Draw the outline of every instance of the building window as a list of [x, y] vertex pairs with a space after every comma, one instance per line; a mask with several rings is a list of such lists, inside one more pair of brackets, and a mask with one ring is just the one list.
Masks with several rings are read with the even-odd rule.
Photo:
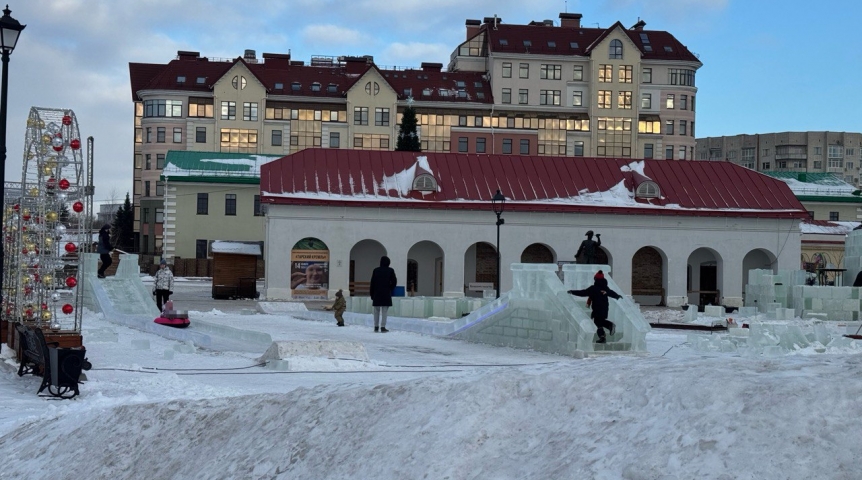
[[632, 109], [632, 91], [619, 91], [618, 94], [618, 108], [623, 109]]
[[620, 83], [633, 83], [633, 75], [632, 71], [633, 67], [630, 65], [620, 65], [618, 69], [618, 79]]
[[221, 101], [221, 120], [236, 120], [236, 102], [226, 101]]
[[575, 65], [573, 68], [573, 80], [576, 81], [582, 81], [583, 79], [583, 66], [581, 65]]
[[686, 158], [686, 148], [685, 146], [681, 146], [680, 148], [679, 146], [679, 159], [681, 160], [685, 160]]
[[673, 85], [694, 86], [695, 82], [695, 71], [686, 69], [672, 69], [668, 69], [668, 84]]
[[665, 148], [665, 160], [669, 160], [673, 159], [673, 154], [674, 150], [672, 145], [667, 145]]
[[164, 127], [157, 127], [157, 143], [165, 143], [166, 139], [166, 128]]
[[468, 138], [466, 137], [459, 137], [458, 142], [458, 152], [463, 153], [467, 153], [468, 151]]
[[687, 133], [687, 121], [685, 120], [680, 120], [679, 127], [679, 135], [686, 135]]
[[258, 102], [243, 102], [243, 121], [258, 121]]
[[502, 153], [505, 154], [511, 154], [512, 152], [512, 139], [503, 139], [502, 148]]
[[680, 104], [679, 108], [682, 110], [686, 110], [687, 108], [687, 102], [688, 96], [686, 95], [680, 95]]
[[150, 197], [150, 181], [145, 181], [144, 184], [144, 197]]
[[152, 143], [152, 129], [151, 127], [147, 127], [146, 130], [146, 143]]
[[225, 194], [225, 215], [230, 216], [236, 216], [236, 204], [237, 200], [236, 198], [236, 194]]
[[762, 162], [762, 166], [761, 170], [767, 171], [765, 170], [770, 170], [771, 166], [771, 163], [769, 162]]
[[644, 158], [647, 159], [652, 159], [654, 154], [653, 151], [653, 144], [645, 144], [644, 147]]
[[173, 130], [173, 142], [176, 143], [181, 143], [182, 141], [182, 128], [180, 127], [174, 127]]
[[598, 93], [598, 108], [603, 109], [607, 109], [611, 108], [611, 99], [612, 91], [608, 90], [599, 90]]
[[329, 142], [329, 147], [332, 148], [340, 148], [340, 133], [338, 132], [332, 132], [330, 133]]
[[504, 104], [510, 104], [511, 102], [511, 88], [503, 88], [502, 91], [502, 98], [501, 102]]
[[256, 129], [231, 129], [223, 128], [220, 133], [220, 148], [222, 152], [241, 153], [257, 153], [258, 133]]
[[835, 211], [830, 211], [829, 214], [829, 220], [832, 221], [839, 221], [839, 212]]
[[528, 90], [526, 89], [519, 89], [519, 104], [528, 104]]
[[667, 120], [666, 123], [666, 127], [665, 134], [668, 135], [673, 135], [674, 133], [674, 121], [672, 120]]
[[583, 106], [583, 92], [581, 91], [574, 91], [573, 93], [573, 97], [572, 106]]
[[143, 208], [142, 211], [142, 222], [146, 224], [147, 223], [149, 223], [149, 213], [150, 209], [148, 208]]
[[580, 157], [584, 156], [584, 142], [582, 141], [575, 141], [574, 144], [574, 156], [578, 156]]
[[261, 206], [261, 196], [259, 195], [254, 195], [253, 204], [253, 212], [254, 216], [263, 216], [263, 212]]
[[641, 104], [641, 108], [644, 109], [651, 109], [651, 94], [647, 93], [643, 93], [642, 95]]
[[521, 139], [520, 142], [520, 154], [523, 155], [529, 155], [530, 153], [530, 143], [529, 139]]
[[207, 141], [207, 136], [206, 127], [196, 127], [195, 135], [195, 139], [196, 143], [206, 143]]
[[484, 137], [480, 137], [476, 138], [476, 153], [486, 153], [486, 138]]
[[208, 215], [208, 193], [197, 193], [197, 215]]
[[512, 76], [512, 63], [510, 62], [504, 62], [502, 65], [502, 77], [505, 78], [511, 78]]
[[673, 94], [668, 94], [666, 98], [666, 108], [669, 109], [674, 109], [674, 105], [675, 95]]
[[164, 182], [160, 181], [156, 181], [156, 196], [160, 197], [164, 196]]
[[465, 115], [460, 115], [458, 118], [458, 126], [467, 126], [467, 116]]
[[642, 134], [660, 134], [660, 121], [656, 119], [657, 120], [639, 120], [638, 125], [638, 132]]
[[195, 259], [207, 259], [207, 248], [208, 242], [207, 240], [197, 239], [196, 242], [196, 248]]
[[390, 109], [386, 108], [377, 107], [375, 110], [375, 126], [390, 126]]
[[742, 148], [741, 153], [741, 166], [752, 169], [756, 168], [755, 167], [755, 160], [754, 156], [755, 152], [755, 148]]
[[209, 118], [213, 118], [213, 98], [199, 98], [189, 97], [188, 116], [190, 117]]
[[143, 117], [182, 117], [182, 101], [178, 100], [146, 100], [144, 103]]
[[612, 65], [607, 64], [603, 64], [599, 66], [598, 75], [599, 73], [598, 80], [601, 83], [609, 83], [613, 81], [612, 74]]
[[814, 154], [817, 155], [822, 155], [822, 147], [818, 146], [815, 146], [814, 149]]
[[273, 130], [271, 133], [271, 145], [274, 146], [282, 146], [282, 138], [283, 132], [280, 130]]
[[540, 90], [540, 105], [554, 105], [558, 106], [561, 105], [561, 91], [557, 90]]
[[542, 64], [540, 67], [540, 79], [561, 80], [562, 76], [561, 77], [562, 65], [546, 64]]
[[165, 162], [165, 154], [156, 154], [156, 160], [157, 160], [156, 164], [156, 168], [160, 170], [164, 168]]
[[520, 78], [524, 79], [529, 78], [529, 64], [527, 63], [520, 63], [519, 66], [519, 78]]
[[368, 121], [369, 109], [368, 107], [354, 107], [354, 125], [368, 125]]
[[646, 84], [652, 83], [652, 69], [650, 68], [643, 68], [642, 71], [642, 83], [648, 83]]
[[623, 59], [623, 45], [621, 41], [617, 39], [615, 39], [610, 42], [609, 49], [609, 59]]
[[354, 148], [363, 148], [364, 144], [364, 139], [362, 135], [354, 135], [354, 140], [353, 144]]
[[152, 169], [151, 154], [145, 154], [145, 168], [146, 170], [150, 170]]

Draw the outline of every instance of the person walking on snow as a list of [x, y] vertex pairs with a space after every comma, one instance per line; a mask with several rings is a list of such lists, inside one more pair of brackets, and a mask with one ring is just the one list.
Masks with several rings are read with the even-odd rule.
[[343, 296], [343, 291], [340, 289], [335, 293], [336, 299], [333, 305], [329, 307], [325, 307], [325, 310], [329, 310], [334, 311], [334, 316], [337, 322], [337, 326], [341, 327], [345, 326], [344, 322], [343, 315], [346, 309], [346, 301]]
[[608, 329], [612, 336], [615, 331], [615, 324], [607, 320], [609, 309], [609, 304], [608, 297], [616, 299], [621, 299], [620, 295], [609, 288], [607, 280], [604, 277], [602, 270], [599, 270], [594, 277], [594, 284], [586, 289], [582, 290], [569, 290], [567, 293], [577, 296], [584, 297], [588, 297], [588, 302], [592, 307], [592, 317], [597, 328], [598, 339], [597, 343], [606, 343], [606, 339], [604, 328]]
[[159, 269], [155, 274], [154, 289], [157, 306], [160, 312], [162, 311], [163, 302], [167, 302], [173, 292], [172, 291], [174, 278], [171, 271], [167, 266], [165, 259], [164, 258], [160, 260]]
[[380, 266], [374, 269], [372, 275], [370, 282], [370, 297], [372, 298], [374, 325], [374, 331], [384, 333], [389, 331], [386, 328], [386, 324], [388, 308], [392, 305], [392, 293], [397, 284], [397, 278], [394, 270], [389, 266], [391, 262], [387, 256], [382, 256], [380, 260]]
[[98, 236], [97, 253], [100, 254], [101, 265], [97, 272], [97, 278], [105, 278], [105, 271], [111, 266], [113, 262], [111, 257], [111, 253], [114, 248], [110, 242], [110, 233], [111, 227], [109, 224], [105, 224], [100, 230]]

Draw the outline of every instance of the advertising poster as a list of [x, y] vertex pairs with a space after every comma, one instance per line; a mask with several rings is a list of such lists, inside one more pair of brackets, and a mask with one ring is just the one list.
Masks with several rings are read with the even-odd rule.
[[291, 289], [293, 298], [311, 300], [324, 300], [328, 299], [329, 277], [329, 251], [325, 244], [316, 239], [304, 239], [296, 244], [291, 253]]

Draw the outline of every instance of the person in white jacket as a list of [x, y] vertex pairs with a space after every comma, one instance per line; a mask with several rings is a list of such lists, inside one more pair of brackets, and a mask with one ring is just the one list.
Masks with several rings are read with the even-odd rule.
[[162, 311], [163, 302], [167, 302], [172, 294], [173, 282], [174, 278], [172, 272], [167, 266], [165, 259], [161, 259], [159, 269], [155, 275], [154, 290], [157, 306], [160, 312]]

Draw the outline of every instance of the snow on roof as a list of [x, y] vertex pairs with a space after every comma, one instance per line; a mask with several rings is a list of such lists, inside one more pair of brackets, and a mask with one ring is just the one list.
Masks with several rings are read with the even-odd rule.
[[214, 253], [222, 253], [257, 256], [261, 255], [261, 249], [259, 244], [255, 243], [249, 243], [230, 241], [214, 240], [211, 246], [211, 251]]
[[843, 196], [852, 195], [858, 188], [846, 182], [839, 176], [833, 173], [805, 172], [762, 172], [769, 176], [785, 182], [796, 196]]
[[860, 226], [860, 222], [834, 221], [822, 221], [808, 220], [800, 223], [800, 229], [802, 234], [826, 234], [845, 235], [853, 231], [856, 227]]
[[[413, 188], [413, 182], [416, 176], [417, 166], [433, 176], [434, 175], [429, 163], [427, 156], [418, 156], [415, 162], [409, 167], [390, 176], [384, 176], [377, 189], [385, 191], [392, 190], [397, 190], [402, 197], [406, 197]], [[440, 187], [438, 185], [438, 192]]]
[[167, 178], [186, 177], [237, 177], [260, 178], [260, 166], [281, 157], [276, 155], [265, 155], [230, 153], [212, 152], [178, 151], [169, 151], [166, 158], [162, 176]]

